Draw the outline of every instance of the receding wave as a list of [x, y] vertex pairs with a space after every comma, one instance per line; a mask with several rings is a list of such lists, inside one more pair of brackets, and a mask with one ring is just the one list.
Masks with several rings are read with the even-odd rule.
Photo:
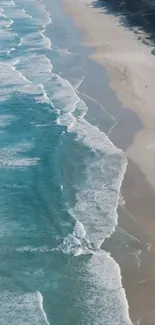
[[[40, 292], [23, 294], [22, 292], [18, 293], [5, 292], [0, 294], [0, 304], [1, 320], [2, 318], [4, 324], [6, 325], [13, 324], [11, 325], [16, 325], [17, 323], [17, 314], [18, 316], [18, 324], [20, 325], [24, 324], [45, 325], [49, 325], [46, 314], [45, 313], [43, 307], [43, 298]], [[4, 309], [4, 304], [5, 306], [5, 312]], [[22, 305], [22, 310], [21, 308]]]

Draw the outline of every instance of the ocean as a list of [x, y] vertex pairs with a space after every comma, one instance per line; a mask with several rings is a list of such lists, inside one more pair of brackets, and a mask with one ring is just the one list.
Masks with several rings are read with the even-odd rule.
[[[85, 119], [89, 109], [81, 97], [78, 88], [85, 78], [84, 63], [86, 58], [79, 48], [80, 37], [56, 0], [0, 0], [0, 170], [0, 325], [48, 325], [131, 325], [125, 292], [122, 286], [120, 268], [108, 252], [101, 249], [102, 242], [113, 233], [117, 224], [117, 209], [122, 181], [126, 170], [127, 162], [124, 152], [114, 146], [105, 133]], [[115, 121], [107, 114], [109, 123], [110, 128]], [[107, 128], [107, 119], [105, 119], [105, 131]], [[88, 51], [83, 48], [83, 53]]]

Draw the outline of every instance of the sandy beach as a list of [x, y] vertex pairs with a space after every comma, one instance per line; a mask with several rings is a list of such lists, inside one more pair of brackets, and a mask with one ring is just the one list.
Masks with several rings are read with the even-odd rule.
[[[127, 28], [120, 22], [119, 18], [111, 14], [107, 14], [104, 9], [93, 6], [92, 1], [88, 0], [79, 0], [77, 3], [70, 0], [63, 0], [63, 5], [67, 13], [71, 16], [76, 27], [80, 28], [85, 40], [85, 45], [94, 49], [91, 59], [102, 65], [106, 71], [110, 81], [110, 85], [122, 106], [128, 109], [121, 114], [116, 112], [110, 111], [115, 116], [117, 123], [110, 135], [110, 139], [119, 147], [126, 151], [129, 163], [122, 187], [122, 194], [125, 201], [125, 206], [120, 206], [118, 210], [119, 216], [119, 222], [115, 233], [104, 244], [104, 249], [107, 249], [118, 262], [121, 268], [123, 285], [126, 291], [132, 322], [136, 325], [155, 325], [155, 304], [154, 300], [155, 290], [155, 238], [154, 234], [155, 224], [155, 135], [155, 113], [154, 109], [155, 105], [154, 87], [155, 81], [155, 58], [151, 53], [151, 48], [138, 40], [138, 34]], [[135, 113], [134, 118], [130, 118], [129, 110]]]

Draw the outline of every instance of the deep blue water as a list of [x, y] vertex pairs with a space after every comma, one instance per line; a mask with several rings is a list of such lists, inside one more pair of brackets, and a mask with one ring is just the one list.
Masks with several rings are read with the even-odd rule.
[[[104, 133], [83, 119], [89, 107], [78, 97], [78, 86], [84, 77], [83, 59], [78, 52], [78, 34], [76, 40], [68, 29], [69, 23], [57, 2], [53, 0], [45, 3], [38, 0], [0, 1], [0, 164], [0, 324], [51, 325], [100, 325], [129, 325], [128, 307], [124, 291], [122, 287], [119, 267], [107, 252], [101, 250], [100, 245], [114, 230], [117, 223], [117, 207], [121, 183], [126, 169], [126, 159], [124, 153], [113, 145]], [[63, 75], [70, 66], [70, 77], [67, 81]], [[75, 53], [67, 51], [69, 41]]]

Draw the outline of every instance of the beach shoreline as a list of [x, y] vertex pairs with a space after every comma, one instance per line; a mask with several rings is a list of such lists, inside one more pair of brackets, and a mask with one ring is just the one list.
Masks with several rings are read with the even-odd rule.
[[[155, 190], [155, 184], [152, 178], [155, 172], [154, 168], [155, 160], [154, 150], [155, 144], [152, 140], [155, 135], [154, 131], [155, 127], [155, 114], [154, 110], [155, 102], [154, 92], [155, 74], [155, 57], [151, 53], [151, 48], [138, 40], [138, 36], [132, 31], [126, 28], [120, 23], [119, 18], [105, 12], [99, 8], [93, 8], [91, 0], [78, 1], [78, 3], [73, 3], [69, 0], [65, 0], [62, 4], [69, 15], [71, 16], [76, 27], [80, 29], [84, 38], [84, 45], [95, 50], [90, 56], [91, 59], [102, 65], [105, 69], [110, 79], [109, 82], [110, 86], [114, 91], [117, 97], [124, 107], [133, 110], [139, 117], [143, 126], [142, 130], [137, 133], [132, 144], [128, 147], [127, 154], [130, 159], [137, 164], [151, 185]], [[138, 156], [134, 153], [138, 151]], [[148, 163], [148, 161], [153, 163]]]
[[[155, 120], [153, 109], [153, 87], [154, 57], [152, 56], [148, 47], [138, 41], [134, 33], [119, 25], [117, 18], [111, 15], [107, 15], [103, 12], [99, 16], [99, 10], [92, 8], [91, 1], [79, 1], [77, 5], [69, 0], [64, 0], [63, 5], [66, 12], [71, 16], [76, 27], [80, 28], [85, 41], [84, 45], [93, 48], [94, 51], [89, 58], [102, 65], [105, 69], [110, 79], [109, 83], [117, 98], [123, 106], [122, 113], [119, 106], [119, 114], [117, 120], [117, 110], [115, 111], [117, 124], [110, 134], [110, 138], [115, 145], [124, 150], [127, 154], [129, 162], [122, 186], [121, 192], [125, 201], [125, 206], [119, 206], [118, 210], [119, 218], [115, 233], [102, 245], [104, 249], [111, 252], [111, 254], [118, 263], [121, 269], [123, 286], [124, 286], [129, 304], [130, 317], [134, 325], [154, 325], [154, 311], [155, 307], [154, 303], [155, 285], [154, 272], [155, 266], [153, 261], [155, 248], [154, 237], [154, 232], [155, 222], [154, 218], [155, 204], [154, 202], [155, 192], [154, 176], [155, 170], [154, 142], [153, 144]], [[78, 91], [83, 92], [89, 95], [88, 89], [84, 89], [87, 82], [86, 80], [80, 87]], [[98, 27], [104, 27], [106, 24], [106, 30], [110, 30], [109, 34], [104, 32], [101, 34]], [[98, 93], [95, 98], [101, 105], [103, 100]], [[113, 39], [120, 35], [119, 43], [115, 42], [112, 47]], [[124, 49], [117, 51], [122, 41]], [[108, 109], [112, 115], [114, 109], [109, 105]], [[129, 111], [135, 113], [130, 117]], [[146, 103], [148, 109], [146, 112]]]
[[[126, 202], [124, 206], [119, 205], [118, 210], [118, 225], [114, 233], [103, 243], [102, 248], [112, 255], [121, 268], [122, 280], [123, 285], [126, 291], [130, 309], [130, 316], [134, 324], [137, 325], [139, 320], [151, 314], [154, 307], [153, 298], [154, 290], [151, 294], [144, 295], [148, 288], [147, 281], [143, 283], [144, 279], [152, 279], [154, 272], [154, 256], [153, 241], [154, 234], [153, 230], [155, 226], [153, 215], [153, 211], [155, 211], [154, 198], [154, 191], [143, 175], [138, 166], [129, 159], [127, 168], [121, 188], [121, 193]], [[115, 145], [125, 151], [132, 142], [135, 135], [142, 127], [139, 119], [135, 113], [130, 110], [120, 106], [116, 98], [112, 98], [112, 92], [109, 99], [106, 107], [111, 108], [111, 100], [115, 102], [115, 106], [116, 112], [119, 117], [123, 115], [122, 119], [111, 133], [110, 138]], [[101, 70], [99, 65], [88, 60], [85, 68], [86, 76], [84, 81], [79, 88], [80, 94], [84, 92], [88, 97], [93, 96], [97, 101], [98, 105], [103, 102], [103, 97], [97, 93], [98, 86], [103, 78], [104, 71]], [[100, 130], [105, 132], [103, 121], [105, 117], [104, 113], [101, 107], [97, 108], [96, 102], [93, 102], [86, 97], [83, 98], [89, 108], [86, 117], [90, 123], [97, 125]], [[96, 73], [98, 77], [98, 82], [94, 90], [96, 97], [93, 93], [93, 85], [91, 85], [91, 81]], [[128, 123], [134, 124], [128, 131]], [[138, 323], [152, 325], [152, 319], [147, 323]], [[144, 219], [147, 214], [149, 217], [149, 221]], [[126, 138], [121, 136], [126, 132]], [[142, 289], [136, 286], [140, 284]], [[143, 302], [141, 296], [145, 297]], [[149, 271], [146, 269], [149, 264]], [[95, 111], [95, 120], [94, 118]]]

